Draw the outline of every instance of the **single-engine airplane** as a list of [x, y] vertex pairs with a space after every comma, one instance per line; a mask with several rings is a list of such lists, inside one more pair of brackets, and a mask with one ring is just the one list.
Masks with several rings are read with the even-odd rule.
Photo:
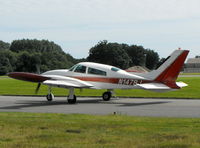
[[9, 77], [21, 80], [33, 82], [37, 82], [38, 84], [36, 90], [36, 94], [42, 84], [49, 86], [48, 93], [46, 97], [48, 101], [51, 101], [55, 98], [51, 91], [51, 87], [58, 87], [65, 88], [69, 89], [68, 103], [72, 104], [76, 103], [76, 97], [74, 93], [74, 89], [76, 88], [107, 89], [107, 91], [103, 93], [102, 97], [104, 101], [109, 101], [112, 95], [114, 89], [142, 89], [159, 92], [163, 92], [167, 91], [176, 90], [188, 85], [183, 82], [176, 82], [176, 80], [182, 67], [187, 56], [189, 52], [188, 50], [175, 50], [165, 61], [159, 68], [150, 72], [146, 73], [130, 73], [126, 71], [113, 66], [102, 64], [90, 62], [82, 62], [73, 66], [69, 69], [55, 70], [48, 71], [41, 74], [37, 74], [21, 72], [12, 72], [8, 74]]

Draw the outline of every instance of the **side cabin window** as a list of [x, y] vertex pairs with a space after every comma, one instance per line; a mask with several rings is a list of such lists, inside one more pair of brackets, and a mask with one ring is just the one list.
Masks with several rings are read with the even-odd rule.
[[85, 73], [86, 71], [86, 66], [80, 65], [79, 65], [75, 68], [74, 72]]
[[105, 76], [106, 76], [106, 72], [104, 71], [93, 68], [90, 68], [89, 66], [88, 70], [88, 74], [100, 75]]
[[115, 72], [119, 71], [120, 69], [116, 67], [112, 67], [111, 70]]

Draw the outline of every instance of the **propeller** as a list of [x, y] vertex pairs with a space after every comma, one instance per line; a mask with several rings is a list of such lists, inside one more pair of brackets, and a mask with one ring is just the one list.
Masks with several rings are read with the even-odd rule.
[[35, 94], [37, 94], [40, 88], [41, 84], [42, 83], [38, 83], [38, 84], [35, 90]]
[[[38, 83], [38, 84], [35, 90], [35, 94], [37, 94], [40, 88], [41, 84], [42, 83]], [[36, 64], [37, 74], [40, 74], [40, 65]]]

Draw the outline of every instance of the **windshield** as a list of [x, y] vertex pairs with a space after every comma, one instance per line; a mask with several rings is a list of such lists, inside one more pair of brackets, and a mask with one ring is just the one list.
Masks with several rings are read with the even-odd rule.
[[76, 65], [72, 66], [69, 70], [69, 71], [73, 71], [75, 68], [76, 67], [78, 66]]
[[86, 71], [86, 66], [80, 65], [79, 65], [75, 68], [74, 72], [85, 73]]

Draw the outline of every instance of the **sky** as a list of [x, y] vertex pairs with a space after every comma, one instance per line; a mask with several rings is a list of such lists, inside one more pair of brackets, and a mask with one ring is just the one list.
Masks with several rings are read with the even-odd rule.
[[190, 51], [189, 57], [193, 57], [200, 54], [200, 0], [117, 0], [39, 0], [0, 0], [0, 40], [11, 43], [13, 40], [22, 39], [46, 39], [60, 45], [65, 52], [70, 54], [76, 58], [84, 58], [88, 56], [90, 48], [96, 45], [99, 41], [106, 40], [109, 42], [125, 43], [131, 45], [140, 45], [146, 48], [154, 50], [162, 57], [166, 57], [174, 50], [179, 48], [184, 49], [189, 49]]

